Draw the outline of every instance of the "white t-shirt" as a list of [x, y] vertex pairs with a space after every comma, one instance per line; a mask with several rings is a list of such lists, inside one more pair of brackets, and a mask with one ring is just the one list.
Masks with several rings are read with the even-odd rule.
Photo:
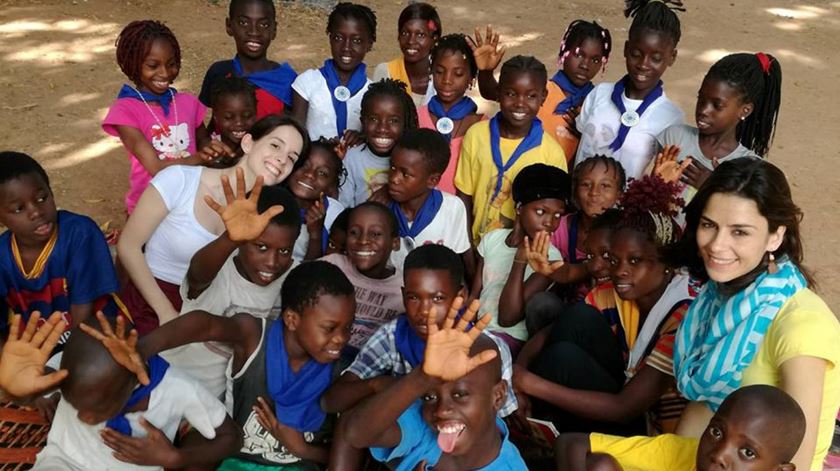
[[[293, 251], [293, 258], [298, 261], [303, 261], [308, 248], [309, 236], [308, 230], [304, 222], [301, 226], [300, 234], [298, 238], [296, 239]], [[340, 202], [332, 198], [328, 197], [328, 205], [325, 216], [324, 225], [328, 232], [337, 217], [345, 208]]]
[[[656, 138], [664, 129], [683, 122], [684, 118], [683, 112], [664, 94], [656, 100], [646, 109], [637, 125], [630, 128], [623, 145], [617, 152], [613, 152], [609, 147], [617, 135], [621, 125], [619, 109], [612, 103], [611, 98], [615, 83], [600, 83], [585, 99], [581, 112], [576, 121], [577, 128], [582, 135], [575, 160], [576, 164], [595, 155], [604, 155], [612, 157], [620, 161], [624, 168], [627, 178], [640, 178], [648, 164], [655, 154], [657, 146]], [[631, 100], [622, 94], [622, 100], [627, 110], [636, 110], [641, 104], [643, 100]]]
[[359, 145], [348, 150], [343, 162], [348, 174], [346, 180], [339, 190], [339, 200], [346, 208], [352, 208], [368, 200], [372, 193], [388, 183], [390, 164], [390, 156], [380, 157], [371, 152], [367, 145]]
[[[306, 122], [306, 126], [311, 139], [316, 140], [321, 137], [330, 138], [337, 137], [337, 119], [332, 100], [332, 95], [322, 74], [319, 69], [310, 69], [297, 76], [291, 87], [298, 95], [309, 103]], [[362, 98], [371, 82], [368, 78], [364, 87], [347, 101], [347, 124], [346, 129], [357, 131], [361, 129], [360, 115]]]
[[[297, 265], [296, 261], [276, 280], [266, 286], [260, 286], [249, 281], [240, 275], [235, 266], [234, 258], [238, 252], [234, 252], [226, 261], [210, 285], [200, 295], [193, 299], [188, 298], [189, 287], [185, 278], [179, 287], [183, 303], [181, 314], [196, 310], [200, 310], [224, 317], [231, 317], [238, 313], [248, 313], [256, 317], [274, 319], [279, 317], [281, 309], [281, 287], [288, 273]], [[223, 397], [227, 381], [225, 370], [233, 352], [227, 344], [214, 342], [204, 342], [184, 345], [161, 353], [162, 357], [197, 381], [216, 397]]]
[[[512, 267], [517, 247], [507, 247], [505, 240], [512, 231], [511, 229], [498, 229], [485, 234], [477, 248], [478, 252], [483, 258], [484, 263], [482, 273], [482, 289], [480, 294], [481, 312], [493, 316], [487, 328], [490, 332], [503, 332], [519, 340], [524, 341], [528, 339], [527, 329], [524, 319], [512, 327], [503, 327], [498, 324], [498, 313], [501, 294]], [[556, 248], [549, 245], [549, 261], [562, 261], [562, 255]], [[524, 281], [535, 272], [528, 266], [525, 270]]]
[[[134, 436], [146, 436], [146, 430], [138, 423], [141, 416], [161, 431], [172, 441], [183, 418], [203, 436], [208, 439], [215, 439], [215, 429], [221, 425], [227, 415], [224, 405], [209, 392], [176, 368], [171, 367], [159, 384], [151, 393], [147, 410], [125, 414]], [[100, 433], [106, 426], [105, 422], [91, 426], [80, 421], [77, 416], [78, 412], [62, 397], [57, 407], [45, 448], [37, 455], [34, 469], [39, 470], [160, 470], [164, 468], [151, 466], [138, 466], [122, 462], [113, 457], [113, 451], [101, 440]]]
[[186, 275], [192, 256], [200, 249], [217, 238], [217, 235], [213, 234], [203, 227], [195, 218], [194, 207], [203, 167], [199, 166], [174, 165], [161, 170], [150, 182], [162, 197], [168, 213], [155, 230], [145, 246], [145, 259], [152, 273], [156, 278], [176, 285], [181, 283]]
[[[427, 93], [423, 94], [414, 93], [410, 88], [410, 84], [408, 84], [407, 91], [411, 97], [416, 107], [427, 105], [431, 98], [436, 95], [436, 90], [435, 90], [432, 78], [430, 76], [426, 92]], [[391, 78], [388, 68], [388, 62], [384, 62], [377, 65], [374, 70], [373, 81], [376, 82], [384, 78]]]
[[402, 272], [405, 259], [409, 252], [419, 246], [429, 244], [437, 244], [446, 246], [459, 254], [466, 252], [470, 247], [470, 242], [467, 230], [467, 218], [466, 209], [460, 198], [442, 191], [443, 201], [440, 209], [430, 224], [414, 239], [407, 237], [402, 238], [399, 250], [392, 253], [391, 262], [397, 268], [398, 272]]

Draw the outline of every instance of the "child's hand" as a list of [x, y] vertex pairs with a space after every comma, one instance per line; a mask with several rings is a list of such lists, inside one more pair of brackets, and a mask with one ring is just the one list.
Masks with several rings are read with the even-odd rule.
[[284, 208], [279, 205], [272, 206], [260, 215], [257, 210], [257, 202], [263, 186], [263, 176], [258, 176], [250, 195], [246, 199], [246, 188], [244, 176], [244, 171], [240, 168], [236, 168], [237, 189], [235, 198], [227, 175], [222, 175], [221, 180], [227, 206], [223, 206], [217, 202], [209, 195], [205, 195], [204, 200], [223, 220], [229, 239], [234, 242], [244, 242], [253, 240], [259, 237], [268, 225], [272, 217], [283, 212]]
[[392, 201], [388, 192], [388, 185], [384, 185], [373, 192], [369, 198], [368, 201], [376, 202], [388, 206]]
[[313, 203], [306, 211], [304, 217], [307, 230], [310, 236], [317, 233], [320, 234], [324, 226], [326, 211], [322, 202], [324, 197], [323, 193], [321, 193], [318, 200]]
[[563, 260], [551, 262], [548, 259], [548, 255], [550, 243], [550, 236], [548, 232], [540, 230], [537, 234], [532, 244], [528, 237], [525, 235], [524, 242], [526, 249], [526, 257], [529, 265], [533, 271], [543, 276], [548, 277], [565, 264]]
[[111, 327], [110, 323], [102, 312], [98, 311], [96, 315], [100, 325], [101, 332], [85, 324], [80, 324], [80, 329], [102, 343], [117, 363], [136, 375], [139, 382], [144, 385], [148, 385], [150, 381], [145, 363], [136, 349], [138, 337], [137, 330], [131, 329], [127, 336], [124, 316], [118, 316], [116, 320], [116, 333]]
[[36, 311], [31, 314], [23, 332], [19, 335], [21, 316], [17, 314], [13, 316], [10, 325], [10, 332], [0, 357], [0, 387], [9, 395], [20, 398], [48, 390], [58, 385], [68, 374], [67, 370], [62, 370], [51, 373], [45, 375], [44, 366], [67, 325], [60, 312], [53, 313], [42, 326], [38, 327], [38, 323], [41, 315]]
[[479, 71], [492, 71], [499, 65], [506, 51], [506, 45], [500, 45], [500, 38], [499, 34], [494, 32], [491, 26], [487, 25], [484, 39], [481, 35], [480, 27], [475, 27], [475, 38], [467, 37], [468, 41], [473, 53]]
[[660, 153], [655, 158], [653, 174], [658, 176], [667, 183], [675, 182], [679, 180], [688, 166], [691, 165], [693, 159], [690, 157], [684, 159], [682, 163], [677, 161], [680, 152], [680, 148], [675, 145], [666, 145]]
[[289, 451], [299, 457], [304, 449], [308, 446], [302, 433], [296, 430], [282, 424], [277, 420], [276, 415], [271, 407], [263, 397], [257, 397], [257, 404], [253, 409], [257, 416], [257, 420], [260, 425], [280, 442]]
[[237, 155], [234, 150], [224, 143], [220, 141], [211, 140], [211, 141], [199, 150], [194, 155], [198, 157], [203, 164], [214, 164], [226, 158], [233, 158]]
[[343, 146], [344, 154], [338, 154], [343, 159], [344, 155], [347, 149], [355, 147], [364, 144], [364, 138], [358, 131], [352, 130], [346, 130], [340, 141], [340, 145]]
[[32, 407], [36, 409], [41, 417], [48, 423], [51, 423], [54, 417], [57, 406], [61, 396], [59, 392], [55, 392], [49, 396], [42, 396], [35, 399], [32, 404]]
[[163, 432], [148, 422], [145, 418], [141, 416], [140, 425], [148, 432], [146, 437], [136, 437], [128, 436], [107, 427], [100, 432], [103, 442], [114, 451], [113, 455], [117, 460], [142, 466], [159, 466], [167, 469], [174, 468], [179, 468], [180, 454], [177, 448], [175, 448]]
[[491, 320], [489, 314], [485, 314], [472, 328], [468, 329], [469, 323], [473, 321], [480, 306], [479, 301], [473, 301], [456, 325], [455, 320], [457, 314], [463, 303], [463, 298], [457, 297], [453, 303], [447, 315], [441, 328], [437, 327], [435, 307], [430, 308], [427, 319], [428, 336], [426, 349], [422, 368], [425, 375], [445, 381], [453, 381], [466, 375], [476, 368], [496, 357], [497, 351], [487, 350], [472, 357], [469, 356], [469, 349]]
[[[697, 189], [699, 189], [709, 176], [713, 173], [690, 157], [685, 160], [691, 160], [691, 165], [686, 167], [682, 175], [681, 181]], [[717, 167], [717, 160], [713, 159], [713, 166]]]

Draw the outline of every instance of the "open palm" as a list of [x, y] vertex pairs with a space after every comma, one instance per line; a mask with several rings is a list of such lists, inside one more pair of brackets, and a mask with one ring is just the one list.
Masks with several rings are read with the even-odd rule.
[[258, 176], [250, 195], [246, 198], [246, 188], [243, 169], [236, 168], [236, 196], [230, 184], [229, 179], [226, 175], [220, 177], [227, 206], [223, 206], [208, 195], [205, 196], [205, 201], [222, 219], [230, 239], [235, 242], [244, 242], [253, 240], [259, 237], [265, 229], [272, 218], [284, 210], [282, 206], [273, 206], [260, 214], [257, 209], [257, 204], [263, 185], [263, 176]]
[[562, 260], [550, 262], [548, 256], [550, 241], [550, 236], [548, 232], [544, 231], [539, 231], [535, 237], [533, 243], [525, 236], [524, 241], [527, 260], [530, 267], [533, 271], [547, 277], [549, 276], [565, 264]]
[[66, 369], [45, 375], [45, 365], [53, 349], [58, 342], [67, 325], [60, 312], [53, 313], [43, 325], [39, 327], [40, 313], [34, 312], [29, 318], [22, 334], [19, 335], [21, 316], [16, 314], [12, 320], [8, 339], [3, 347], [0, 359], [0, 387], [10, 395], [20, 398], [43, 392], [57, 385], [68, 375]]
[[491, 350], [484, 351], [472, 357], [469, 354], [471, 346], [480, 335], [490, 320], [490, 316], [485, 314], [471, 329], [468, 324], [475, 318], [480, 305], [477, 300], [472, 302], [465, 313], [456, 324], [455, 320], [458, 312], [463, 303], [463, 298], [458, 297], [453, 303], [441, 327], [437, 327], [435, 308], [430, 309], [427, 320], [428, 336], [423, 366], [423, 371], [429, 376], [438, 378], [444, 381], [453, 381], [466, 375], [479, 366], [491, 360], [496, 356], [496, 352]]
[[490, 25], [488, 25], [483, 39], [479, 28], [475, 27], [475, 38], [469, 38], [469, 44], [472, 50], [479, 71], [492, 71], [500, 64], [506, 50], [505, 46], [500, 44], [500, 37], [498, 33], [494, 33]]
[[95, 314], [100, 324], [101, 332], [85, 324], [79, 326], [81, 330], [102, 343], [117, 363], [136, 375], [141, 384], [148, 385], [150, 381], [146, 369], [145, 363], [137, 350], [138, 335], [136, 330], [132, 329], [127, 333], [124, 317], [119, 316], [116, 321], [116, 332], [112, 328], [110, 323], [100, 310]]

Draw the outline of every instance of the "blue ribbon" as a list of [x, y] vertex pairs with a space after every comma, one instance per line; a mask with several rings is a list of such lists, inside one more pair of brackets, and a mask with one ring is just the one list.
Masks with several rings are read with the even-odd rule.
[[[337, 119], [336, 124], [339, 139], [347, 128], [347, 102], [342, 102], [335, 98], [334, 90], [341, 85], [336, 69], [333, 59], [327, 59], [319, 70], [323, 77], [325, 78]], [[358, 65], [349, 79], [346, 87], [350, 90], [351, 97], [356, 95], [367, 83], [366, 68], [366, 64], [362, 63]]]
[[127, 412], [145, 398], [149, 397], [153, 390], [159, 385], [170, 365], [162, 357], [155, 355], [148, 360], [149, 375], [150, 383], [145, 386], [140, 386], [133, 391], [125, 405], [119, 414], [113, 417], [106, 422], [107, 427], [124, 435], [131, 436], [132, 432], [129, 422], [125, 416]]
[[586, 97], [594, 88], [594, 86], [591, 81], [579, 87], [572, 83], [563, 71], [559, 70], [551, 79], [557, 86], [561, 88], [566, 95], [564, 99], [558, 103], [553, 114], [561, 115], [580, 106]]
[[491, 201], [496, 198], [501, 189], [503, 181], [504, 173], [511, 168], [522, 155], [530, 150], [540, 146], [542, 141], [543, 131], [542, 125], [540, 119], [534, 118], [527, 136], [522, 140], [511, 155], [507, 162], [503, 164], [500, 146], [500, 137], [499, 123], [501, 112], [495, 115], [489, 122], [491, 151], [494, 163], [498, 172], [497, 181], [493, 195], [490, 200]]
[[[459, 121], [463, 119], [467, 116], [476, 112], [478, 108], [475, 102], [470, 98], [465, 96], [451, 107], [449, 111], [445, 111], [443, 106], [436, 95], [429, 100], [428, 108], [431, 113], [439, 119], [446, 117], [454, 121]], [[451, 139], [451, 133], [449, 134], [443, 134], [448, 140]]]
[[[618, 110], [621, 116], [627, 111], [622, 99], [627, 82], [630, 80], [629, 75], [625, 75], [620, 81], [615, 84], [614, 89], [611, 96], [611, 100]], [[635, 110], [640, 118], [649, 106], [663, 94], [663, 83], [660, 79], [655, 88], [648, 93], [643, 100], [641, 105]], [[609, 147], [614, 153], [620, 150], [624, 143], [630, 128], [622, 123], [621, 123], [616, 137]]]
[[409, 237], [413, 239], [419, 235], [434, 219], [441, 207], [443, 202], [443, 196], [441, 190], [433, 189], [429, 194], [421, 207], [416, 214], [413, 222], [409, 227], [409, 222], [398, 202], [392, 201], [389, 207], [396, 217], [398, 224], [399, 233], [400, 237]]
[[235, 75], [246, 79], [256, 87], [265, 90], [273, 96], [282, 101], [287, 105], [291, 106], [292, 102], [292, 84], [298, 75], [288, 63], [284, 63], [273, 69], [259, 72], [255, 72], [245, 76], [238, 56], [232, 60]]
[[396, 347], [401, 356], [414, 368], [418, 367], [423, 362], [426, 346], [426, 342], [418, 336], [408, 321], [407, 314], [403, 314], [398, 318], [395, 330], [395, 341]]
[[175, 88], [170, 87], [167, 92], [160, 95], [141, 91], [126, 84], [124, 84], [118, 94], [117, 98], [132, 98], [140, 101], [153, 102], [159, 103], [162, 109], [164, 116], [168, 116], [170, 105], [177, 91]]
[[288, 354], [284, 344], [283, 330], [284, 326], [282, 319], [278, 319], [271, 324], [266, 339], [266, 378], [268, 392], [274, 402], [276, 416], [279, 422], [302, 432], [318, 431], [325, 418], [325, 414], [320, 405], [320, 397], [329, 385], [331, 377], [331, 364], [322, 364], [312, 359], [306, 362], [297, 373], [293, 372], [288, 359]]

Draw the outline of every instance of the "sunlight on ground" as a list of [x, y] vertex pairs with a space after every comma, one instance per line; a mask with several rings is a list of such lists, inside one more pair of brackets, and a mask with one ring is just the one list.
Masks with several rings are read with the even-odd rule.
[[[807, 66], [822, 70], [826, 69], [826, 66], [820, 61], [804, 54], [801, 52], [794, 51], [787, 49], [779, 49], [777, 50], [771, 50], [763, 51], [786, 61], [791, 61], [798, 62]], [[709, 49], [697, 55], [696, 59], [707, 63], [712, 64], [726, 55], [741, 51], [731, 51], [723, 49]]]
[[[121, 141], [110, 136], [106, 136], [91, 144], [85, 146], [63, 157], [57, 159], [50, 162], [46, 162], [44, 166], [49, 171], [62, 169], [83, 163], [102, 156], [110, 151], [121, 147]], [[64, 146], [62, 144], [57, 146]]]
[[57, 61], [80, 62], [89, 62], [98, 54], [110, 52], [114, 49], [112, 38], [108, 37], [95, 38], [77, 39], [69, 41], [60, 41], [45, 43], [30, 47], [25, 47], [21, 50], [8, 54], [3, 58], [9, 61], [30, 62], [36, 62], [46, 66]]
[[798, 31], [802, 29], [802, 24], [791, 21], [786, 22], [776, 22], [772, 24], [777, 28], [786, 31]]
[[[115, 23], [95, 23], [82, 19], [49, 22], [30, 20], [22, 20], [0, 23], [0, 51], [7, 53], [3, 58], [10, 61], [37, 63], [44, 65], [51, 65], [58, 61], [81, 62], [89, 62], [98, 54], [113, 51], [113, 38], [120, 26]], [[65, 41], [52, 40], [48, 42], [33, 39], [31, 35], [40, 33], [68, 33], [72, 35], [87, 36], [91, 37], [72, 37]], [[29, 36], [29, 40], [23, 42], [11, 41]]]
[[829, 14], [830, 11], [820, 7], [802, 5], [795, 8], [770, 8], [766, 10], [768, 13], [785, 18], [792, 19], [812, 19], [817, 18], [821, 15]]
[[531, 42], [543, 37], [545, 33], [531, 32], [511, 37], [506, 35], [502, 35], [500, 40], [502, 44], [509, 48], [516, 47], [528, 42]]
[[735, 51], [731, 51], [723, 49], [710, 49], [703, 52], [696, 56], [696, 59], [710, 64], [714, 63], [723, 57], [734, 52]]
[[102, 93], [72, 93], [61, 98], [58, 105], [65, 106], [69, 106], [96, 99], [100, 97]]

